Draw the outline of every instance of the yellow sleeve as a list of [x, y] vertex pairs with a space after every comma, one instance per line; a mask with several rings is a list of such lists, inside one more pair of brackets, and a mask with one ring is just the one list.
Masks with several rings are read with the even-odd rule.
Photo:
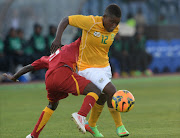
[[95, 22], [95, 20], [93, 16], [92, 15], [88, 16], [78, 15], [73, 15], [68, 17], [69, 19], [69, 24], [72, 26], [77, 27], [84, 30], [89, 30]]

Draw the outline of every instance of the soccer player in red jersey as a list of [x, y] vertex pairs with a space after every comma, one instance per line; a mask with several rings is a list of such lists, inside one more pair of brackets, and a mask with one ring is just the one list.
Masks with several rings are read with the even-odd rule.
[[86, 131], [85, 126], [86, 117], [87, 115], [98, 99], [101, 92], [92, 82], [80, 76], [74, 72], [74, 70], [76, 66], [76, 62], [78, 57], [80, 41], [80, 37], [79, 39], [72, 43], [68, 45], [66, 45], [57, 49], [55, 53], [54, 53], [49, 56], [44, 56], [39, 59], [35, 61], [31, 64], [24, 67], [19, 71], [12, 76], [10, 75], [4, 74], [4, 77], [5, 76], [11, 80], [16, 81], [22, 75], [28, 72], [45, 68], [48, 69], [45, 76], [45, 81], [47, 93], [47, 97], [49, 101], [49, 103], [42, 112], [39, 119], [34, 128], [33, 132], [26, 137], [27, 138], [37, 138], [44, 127], [57, 107], [59, 102], [59, 100], [66, 98], [68, 95], [70, 93], [74, 95], [87, 95], [84, 99], [83, 103], [78, 113], [74, 113], [72, 114], [72, 118], [74, 121], [78, 126], [82, 132], [83, 133], [87, 132]]

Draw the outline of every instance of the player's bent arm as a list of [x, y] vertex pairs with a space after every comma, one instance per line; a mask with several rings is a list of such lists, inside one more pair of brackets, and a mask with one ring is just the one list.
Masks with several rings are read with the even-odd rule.
[[9, 79], [13, 81], [19, 81], [17, 79], [21, 76], [26, 73], [34, 70], [34, 68], [31, 64], [26, 66], [25, 66], [17, 72], [12, 76], [5, 73], [3, 75]]
[[56, 36], [52, 43], [50, 50], [51, 53], [54, 53], [57, 49], [57, 47], [61, 47], [61, 38], [64, 31], [69, 24], [69, 20], [68, 17], [66, 17], [62, 19], [59, 24], [57, 29]]

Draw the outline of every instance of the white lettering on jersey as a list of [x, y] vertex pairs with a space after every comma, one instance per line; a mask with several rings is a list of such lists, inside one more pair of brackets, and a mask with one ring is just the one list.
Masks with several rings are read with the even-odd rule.
[[50, 55], [50, 57], [49, 61], [52, 61], [50, 60], [54, 59], [54, 57], [60, 53], [60, 52], [59, 48], [55, 53]]

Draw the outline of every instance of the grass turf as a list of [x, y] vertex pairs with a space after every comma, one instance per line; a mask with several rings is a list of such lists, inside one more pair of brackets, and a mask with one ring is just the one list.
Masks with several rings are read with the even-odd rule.
[[[129, 137], [134, 138], [143, 138], [147, 137], [160, 138], [171, 138], [180, 137], [180, 76], [163, 76], [159, 77], [126, 79], [112, 80], [117, 89], [126, 89], [132, 92], [136, 100], [135, 106], [133, 110], [127, 113], [121, 113], [123, 122], [127, 129], [130, 133]], [[26, 84], [0, 85], [0, 138], [23, 138], [30, 133], [33, 129], [42, 111], [48, 103], [46, 96], [45, 86], [44, 83], [37, 83], [33, 84]], [[78, 111], [83, 101], [84, 96], [74, 97], [76, 96], [69, 96], [69, 97], [59, 102], [59, 106], [52, 116], [48, 123], [41, 133], [39, 138], [71, 138], [78, 137], [76, 138], [92, 137], [91, 134], [87, 133], [84, 135], [78, 132], [75, 124], [70, 120], [71, 113]], [[117, 137], [113, 120], [106, 106], [105, 107], [98, 122], [99, 130], [105, 137], [110, 138]]]

